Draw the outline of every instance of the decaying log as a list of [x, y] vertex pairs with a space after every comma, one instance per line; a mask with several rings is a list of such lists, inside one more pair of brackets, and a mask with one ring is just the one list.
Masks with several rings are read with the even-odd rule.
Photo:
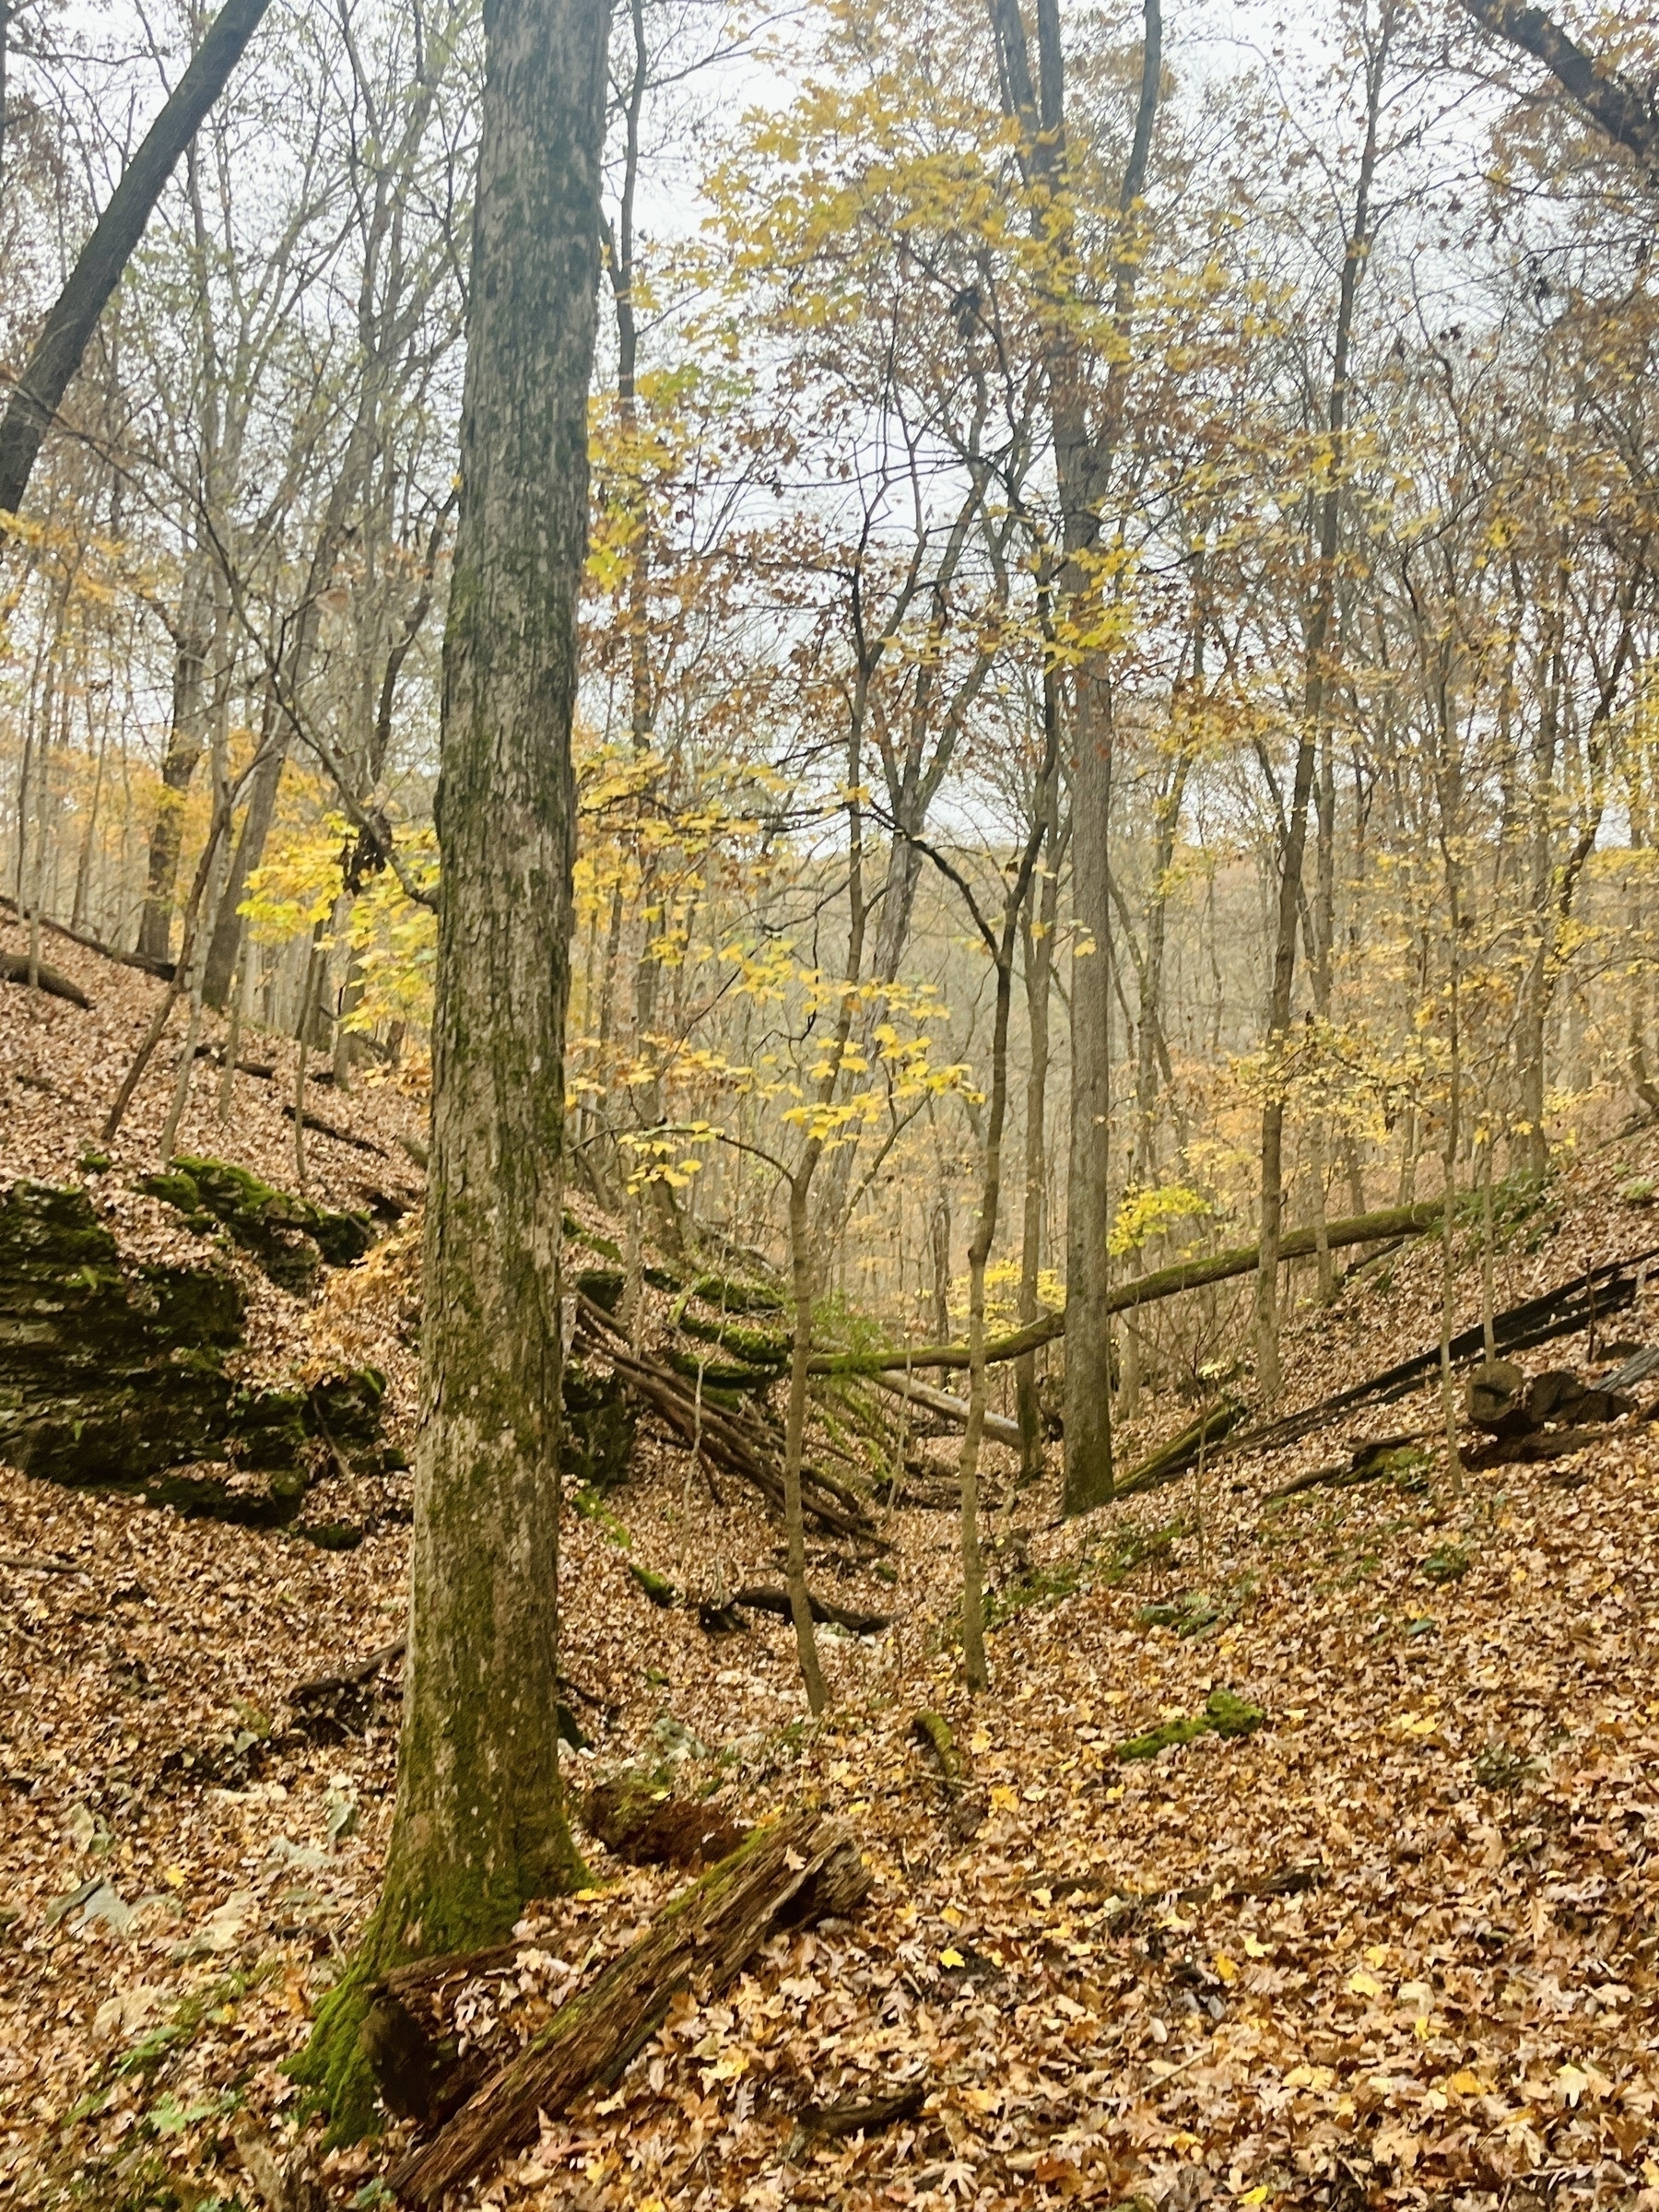
[[[971, 1414], [968, 1401], [898, 1373], [877, 1371], [870, 1378], [881, 1388], [908, 1400], [965, 1429]], [[1018, 1450], [1021, 1440], [1018, 1423], [987, 1408], [983, 1417], [983, 1433], [987, 1439]]]
[[[808, 1601], [813, 1619], [821, 1624], [835, 1625], [859, 1635], [879, 1633], [891, 1626], [891, 1616], [846, 1607], [808, 1592]], [[728, 1602], [735, 1607], [761, 1611], [782, 1618], [791, 1617], [791, 1603], [786, 1590], [769, 1586], [750, 1586], [738, 1590]]]
[[724, 1987], [765, 1942], [782, 1930], [852, 1911], [866, 1893], [870, 1880], [851, 1831], [819, 1814], [800, 1811], [758, 1831], [661, 1912], [649, 1930], [589, 1988], [567, 2003], [517, 2058], [489, 2079], [433, 2138], [403, 2160], [389, 2176], [394, 2193], [418, 2205], [430, 2205], [535, 2136], [541, 2114], [555, 2116], [591, 2083], [614, 2080], [660, 2026], [677, 1992], [695, 1980], [710, 1994]]
[[[1194, 1288], [1253, 1272], [1259, 1265], [1259, 1246], [1252, 1245], [1176, 1264], [1115, 1286], [1102, 1302], [1106, 1313], [1129, 1311]], [[967, 1346], [936, 1346], [893, 1352], [818, 1354], [807, 1361], [813, 1374], [866, 1374], [916, 1368], [967, 1369], [971, 1361]], [[1324, 1234], [1330, 1250], [1419, 1233], [1439, 1220], [1441, 1206], [1438, 1200], [1331, 1221]], [[1065, 1311], [1054, 1312], [986, 1347], [985, 1360], [993, 1364], [1016, 1359], [1065, 1335]], [[1317, 1249], [1315, 1230], [1308, 1228], [1288, 1231], [1280, 1240], [1279, 1252], [1282, 1262], [1312, 1256]]]
[[1113, 1498], [1141, 1494], [1168, 1484], [1198, 1462], [1200, 1455], [1222, 1441], [1241, 1417], [1243, 1408], [1235, 1401], [1224, 1399], [1208, 1408], [1196, 1422], [1147, 1457], [1113, 1487]]
[[954, 1793], [961, 1788], [964, 1777], [963, 1761], [955, 1743], [954, 1734], [942, 1715], [931, 1710], [922, 1710], [912, 1717], [912, 1735], [933, 1760], [947, 1789]]
[[792, 2163], [815, 2142], [841, 2139], [858, 2134], [870, 2135], [920, 2112], [929, 2092], [929, 2077], [922, 2075], [881, 2096], [854, 2098], [822, 2106], [808, 2103], [797, 2112], [794, 2130], [785, 2148], [785, 2159]]
[[[89, 1008], [92, 1003], [84, 991], [67, 975], [43, 962], [37, 962], [35, 971], [39, 990], [84, 1009]], [[28, 986], [30, 979], [30, 963], [27, 955], [0, 952], [0, 980]]]
[[1265, 1494], [1265, 1502], [1275, 1502], [1315, 1488], [1356, 1487], [1402, 1471], [1396, 1454], [1408, 1452], [1421, 1441], [1420, 1433], [1414, 1431], [1365, 1441], [1354, 1449], [1348, 1462], [1311, 1469], [1282, 1487]]
[[[598, 1338], [603, 1354], [627, 1386], [663, 1418], [687, 1446], [694, 1446], [720, 1469], [758, 1488], [776, 1512], [782, 1513], [782, 1473], [773, 1437], [754, 1418], [741, 1417], [714, 1403], [705, 1393], [700, 1406], [694, 1386], [672, 1369], [632, 1349], [617, 1322], [583, 1292], [576, 1293], [579, 1318]], [[878, 1545], [867, 1504], [853, 1488], [816, 1467], [802, 1467], [803, 1505], [808, 1517], [826, 1531]]]
[[[1659, 1256], [1659, 1246], [1596, 1267], [1494, 1317], [1494, 1338], [1505, 1352], [1521, 1350], [1574, 1334], [1630, 1306], [1636, 1298], [1639, 1272]], [[1226, 1453], [1275, 1450], [1364, 1406], [1389, 1403], [1409, 1394], [1440, 1371], [1441, 1352], [1435, 1347], [1295, 1414], [1228, 1438]], [[1478, 1324], [1452, 1339], [1450, 1358], [1458, 1366], [1483, 1355], [1485, 1332]]]
[[289, 1693], [288, 1703], [298, 1705], [320, 1700], [371, 1680], [405, 1653], [407, 1641], [406, 1631], [338, 1672], [300, 1682]]

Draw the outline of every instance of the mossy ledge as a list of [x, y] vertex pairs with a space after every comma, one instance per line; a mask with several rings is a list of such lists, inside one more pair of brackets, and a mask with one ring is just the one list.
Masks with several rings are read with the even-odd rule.
[[135, 1490], [182, 1511], [258, 1526], [285, 1524], [301, 1506], [319, 1423], [337, 1441], [370, 1441], [378, 1427], [384, 1379], [371, 1371], [332, 1380], [311, 1392], [248, 1388], [227, 1371], [227, 1356], [242, 1342], [245, 1300], [240, 1284], [222, 1265], [122, 1266], [117, 1244], [84, 1189], [21, 1181], [0, 1194], [0, 1458], [43, 1480]]
[[142, 1178], [137, 1187], [179, 1210], [188, 1226], [203, 1234], [219, 1225], [279, 1287], [301, 1296], [312, 1288], [322, 1265], [345, 1266], [362, 1257], [372, 1241], [372, 1226], [367, 1214], [334, 1211], [270, 1185], [244, 1168], [204, 1156], [176, 1157], [168, 1171]]

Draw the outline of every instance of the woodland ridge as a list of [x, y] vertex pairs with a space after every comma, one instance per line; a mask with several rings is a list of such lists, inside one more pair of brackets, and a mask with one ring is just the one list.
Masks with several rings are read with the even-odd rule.
[[259, 0], [95, 15], [0, 0], [0, 2192], [61, 2212], [311, 2212], [394, 2204], [669, 2212], [870, 2206], [1659, 2207], [1652, 1609], [1659, 1577], [1659, 1116], [1654, 1019], [1656, 29], [1636, 9], [1379, 0], [1216, 29], [1195, 0], [923, 0], [719, 17], [673, 0]]

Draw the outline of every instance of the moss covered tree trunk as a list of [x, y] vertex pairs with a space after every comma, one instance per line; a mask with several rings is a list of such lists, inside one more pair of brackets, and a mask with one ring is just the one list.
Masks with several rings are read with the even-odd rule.
[[433, 1046], [433, 1127], [424, 1257], [423, 1398], [417, 1472], [409, 1645], [396, 1813], [382, 1897], [359, 1958], [323, 2020], [300, 2072], [328, 2091], [339, 2133], [366, 2121], [369, 2083], [357, 2041], [365, 1982], [396, 1959], [479, 1946], [508, 1933], [528, 1898], [565, 1888], [580, 1871], [559, 1797], [556, 1658], [560, 1155], [574, 808], [569, 742], [576, 682], [576, 612], [588, 510], [586, 407], [597, 311], [599, 166], [606, 85], [606, 0], [490, 0], [460, 453], [464, 489], [445, 646], [438, 824], [443, 873]]

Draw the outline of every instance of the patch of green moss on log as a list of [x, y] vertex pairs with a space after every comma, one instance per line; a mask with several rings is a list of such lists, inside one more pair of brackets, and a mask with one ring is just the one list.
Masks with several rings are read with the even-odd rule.
[[672, 1583], [639, 1562], [629, 1561], [629, 1571], [653, 1605], [663, 1609], [671, 1608], [677, 1603], [677, 1594]]
[[1247, 1735], [1263, 1726], [1266, 1716], [1261, 1708], [1225, 1689], [1211, 1690], [1203, 1713], [1171, 1719], [1152, 1729], [1118, 1744], [1114, 1755], [1121, 1762], [1153, 1758], [1168, 1747], [1188, 1743], [1209, 1732], [1229, 1739]]
[[766, 1389], [778, 1379], [778, 1369], [759, 1370], [718, 1359], [700, 1358], [672, 1347], [666, 1355], [668, 1364], [675, 1371], [694, 1383], [700, 1378], [706, 1391], [742, 1393]]

